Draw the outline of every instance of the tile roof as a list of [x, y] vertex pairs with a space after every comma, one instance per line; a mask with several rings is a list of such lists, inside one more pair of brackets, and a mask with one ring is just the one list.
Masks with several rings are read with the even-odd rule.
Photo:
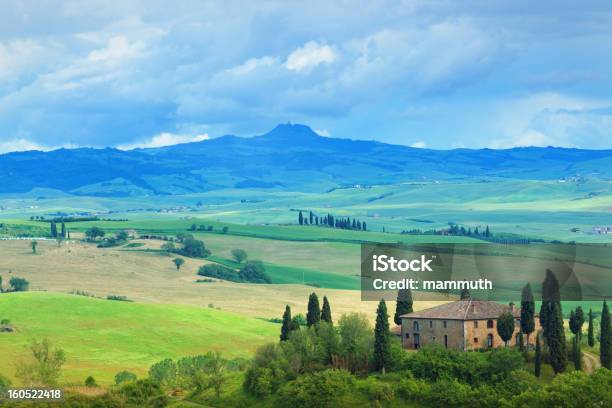
[[[448, 303], [408, 314], [401, 315], [402, 318], [421, 318], [438, 319], [461, 320], [490, 319], [496, 319], [501, 314], [510, 310], [510, 306], [491, 301], [470, 299], [468, 300], [461, 300]], [[513, 315], [520, 318], [520, 308], [514, 306]]]

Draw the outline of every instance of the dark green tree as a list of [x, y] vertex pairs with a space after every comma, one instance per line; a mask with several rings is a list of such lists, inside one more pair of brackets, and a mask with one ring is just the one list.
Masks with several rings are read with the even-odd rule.
[[321, 312], [319, 302], [317, 295], [314, 292], [310, 294], [308, 303], [306, 319], [307, 320], [307, 324], [310, 328], [310, 326], [318, 324], [321, 319]]
[[65, 224], [63, 221], [61, 224], [61, 236], [62, 238], [66, 238], [67, 237], [66, 233], [66, 229]]
[[524, 333], [526, 336], [527, 343], [529, 346], [529, 341], [530, 335], [535, 329], [535, 304], [533, 295], [530, 284], [528, 282], [522, 289], [521, 301], [520, 320], [521, 333]]
[[374, 335], [374, 366], [377, 371], [381, 371], [384, 374], [386, 370], [391, 364], [391, 342], [387, 309], [384, 299], [381, 299], [377, 309], [377, 314]]
[[304, 221], [304, 219], [303, 215], [301, 211], [299, 211], [298, 219], [299, 225], [303, 225]]
[[469, 290], [466, 288], [465, 288], [461, 290], [460, 296], [460, 300], [469, 300], [471, 297]]
[[497, 331], [499, 335], [504, 342], [507, 348], [508, 342], [512, 337], [513, 332], [515, 327], [514, 316], [509, 312], [505, 312], [500, 315], [497, 320]]
[[331, 308], [328, 300], [326, 296], [324, 296], [323, 300], [323, 304], [321, 312], [321, 320], [333, 325], [332, 317], [331, 312]]
[[237, 263], [241, 263], [248, 258], [248, 256], [247, 252], [241, 249], [232, 249], [231, 254], [234, 259]]
[[35, 254], [37, 253], [37, 249], [38, 243], [36, 240], [33, 240], [30, 245], [31, 245], [32, 253]]
[[594, 328], [593, 317], [593, 313], [591, 308], [589, 311], [588, 335], [587, 339], [589, 347], [594, 347], [595, 343]]
[[534, 373], [536, 377], [540, 377], [541, 369], [541, 365], [542, 357], [541, 352], [540, 337], [537, 333], [536, 335], [536, 339], [535, 356], [535, 368]]
[[396, 308], [394, 316], [394, 321], [396, 325], [401, 325], [401, 315], [407, 314], [413, 312], [413, 303], [411, 291], [410, 289], [402, 289], [398, 291], [396, 303]]
[[562, 311], [560, 299], [559, 282], [551, 270], [547, 269], [546, 276], [542, 285], [542, 305], [540, 311], [540, 321], [542, 326], [544, 339], [548, 347], [550, 360], [550, 363], [555, 373], [559, 373], [565, 371], [567, 364], [567, 346], [563, 324]]
[[608, 369], [612, 369], [611, 361], [612, 353], [612, 340], [610, 330], [610, 318], [609, 309], [606, 301], [604, 301], [603, 306], [601, 317], [600, 326], [600, 361], [602, 366]]
[[289, 333], [291, 332], [293, 324], [292, 325], [291, 309], [289, 305], [286, 305], [285, 311], [283, 314], [282, 320], [282, 324], [280, 338], [281, 341], [286, 341], [289, 337]]
[[50, 233], [53, 238], [57, 237], [57, 226], [55, 222], [53, 220], [50, 224]]
[[182, 258], [176, 258], [171, 262], [173, 262], [177, 270], [178, 271], [185, 262]]

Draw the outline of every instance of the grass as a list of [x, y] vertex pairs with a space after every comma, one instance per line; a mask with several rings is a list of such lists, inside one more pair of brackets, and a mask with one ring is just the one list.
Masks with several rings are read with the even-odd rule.
[[0, 372], [13, 376], [15, 362], [28, 357], [27, 346], [32, 339], [48, 338], [53, 344], [65, 350], [67, 358], [62, 379], [62, 383], [80, 383], [91, 374], [99, 384], [110, 384], [118, 371], [127, 370], [142, 375], [146, 373], [150, 365], [162, 359], [201, 354], [213, 350], [222, 352], [225, 357], [249, 357], [259, 345], [277, 340], [279, 325], [221, 310], [191, 306], [142, 304], [110, 301], [81, 296], [39, 292], [0, 294], [0, 316], [10, 319], [16, 330], [15, 334], [0, 334]]

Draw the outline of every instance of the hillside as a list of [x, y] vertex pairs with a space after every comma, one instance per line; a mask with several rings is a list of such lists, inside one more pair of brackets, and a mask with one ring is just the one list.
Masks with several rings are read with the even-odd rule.
[[48, 152], [29, 151], [0, 155], [0, 193], [24, 193], [36, 188], [47, 188], [78, 195], [119, 197], [158, 194], [183, 194], [228, 188], [239, 189], [260, 188], [282, 190], [320, 192], [343, 186], [399, 183], [408, 181], [506, 179], [549, 180], [582, 176], [601, 179], [612, 179], [612, 150], [587, 150], [556, 148], [518, 148], [503, 150], [479, 149], [430, 150], [368, 141], [320, 137], [307, 126], [286, 124], [278, 126], [264, 135], [248, 138], [225, 136], [209, 140], [160, 148], [125, 151], [114, 149], [64, 149]]
[[64, 349], [66, 354], [65, 375], [61, 381], [65, 383], [81, 383], [89, 375], [93, 375], [100, 384], [111, 384], [117, 371], [128, 370], [141, 375], [146, 374], [150, 365], [165, 358], [202, 354], [212, 350], [221, 351], [225, 357], [248, 357], [258, 346], [277, 339], [278, 325], [220, 310], [189, 306], [144, 304], [104, 300], [81, 296], [39, 292], [0, 294], [0, 316], [11, 320], [17, 332], [0, 334], [0, 355], [13, 357], [9, 359], [0, 359], [0, 372], [13, 377], [15, 362], [27, 356], [27, 346], [32, 339], [48, 338], [53, 344]]

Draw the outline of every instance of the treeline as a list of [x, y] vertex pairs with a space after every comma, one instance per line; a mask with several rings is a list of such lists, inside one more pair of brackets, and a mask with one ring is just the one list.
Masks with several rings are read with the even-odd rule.
[[[207, 226], [202, 224], [200, 225], [192, 224], [188, 230], [191, 231], [212, 232], [213, 232], [214, 228], [212, 224]], [[221, 230], [222, 233], [227, 233], [230, 227], [224, 226]]]
[[323, 216], [316, 215], [310, 210], [306, 216], [300, 209], [298, 216], [298, 225], [310, 225], [325, 226], [333, 228], [352, 230], [361, 230], [366, 231], [367, 229], [366, 222], [355, 218], [351, 219], [350, 217], [337, 217], [329, 213]]
[[[211, 251], [207, 249], [203, 241], [196, 239], [192, 234], [179, 233], [176, 237], [173, 242], [168, 242], [162, 245], [161, 249], [169, 253], [173, 253], [193, 258], [205, 258], [211, 255]], [[181, 244], [178, 248], [174, 243], [174, 242]]]
[[264, 264], [260, 261], [252, 260], [254, 261], [248, 261], [238, 270], [233, 269], [222, 265], [214, 264], [208, 264], [199, 268], [198, 275], [213, 278], [242, 283], [242, 282], [261, 284], [268, 284], [272, 283], [271, 278], [266, 274]]
[[466, 227], [455, 224], [450, 224], [448, 228], [442, 229], [433, 229], [422, 231], [424, 230], [418, 229], [402, 230], [400, 234], [415, 235], [442, 235], [465, 236], [483, 238], [493, 238], [493, 235], [488, 225], [484, 229], [480, 229], [476, 226], [473, 230], [471, 227]]
[[125, 218], [101, 218], [97, 216], [64, 216], [51, 218], [47, 218], [43, 216], [31, 216], [30, 220], [35, 221], [33, 220], [47, 222], [63, 223], [86, 222], [97, 221], [120, 222], [130, 221]]

